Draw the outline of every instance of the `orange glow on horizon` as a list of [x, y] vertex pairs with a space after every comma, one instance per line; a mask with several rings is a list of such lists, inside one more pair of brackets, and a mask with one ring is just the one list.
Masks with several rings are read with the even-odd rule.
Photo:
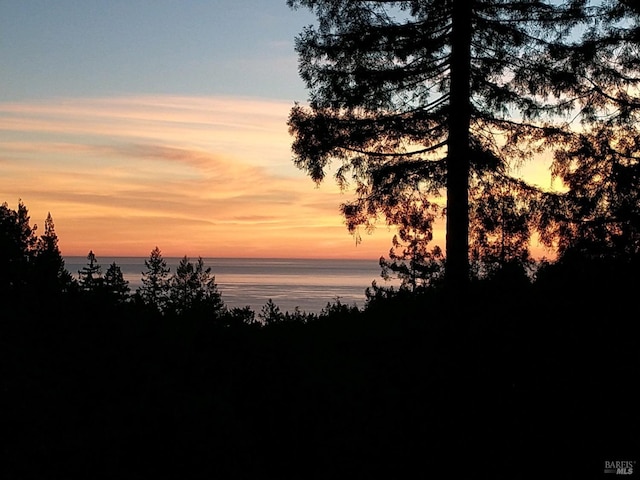
[[393, 234], [384, 224], [372, 235], [363, 234], [359, 246], [347, 231], [339, 212], [339, 205], [350, 198], [349, 192], [342, 193], [330, 180], [318, 187], [291, 163], [290, 142], [286, 122], [292, 103], [239, 98], [135, 97], [107, 99], [69, 99], [58, 101], [0, 104], [0, 130], [3, 142], [0, 151], [2, 201], [14, 205], [21, 198], [30, 211], [32, 223], [41, 224], [51, 211], [64, 256], [85, 256], [90, 249], [102, 256], [146, 256], [157, 244], [166, 256], [328, 258], [378, 258], [388, 252]]
[[[338, 206], [353, 197], [351, 192], [341, 192], [330, 178], [318, 187], [292, 164], [286, 121], [293, 103], [248, 98], [146, 96], [138, 97], [58, 100], [0, 104], [0, 165], [4, 174], [0, 177], [1, 200], [14, 208], [20, 198], [29, 210], [32, 222], [41, 225], [51, 211], [64, 256], [85, 256], [90, 249], [100, 256], [146, 256], [157, 245], [166, 257], [229, 257], [377, 259], [388, 254], [395, 231], [382, 223], [371, 236], [363, 232], [359, 246], [347, 231]], [[526, 176], [542, 179], [536, 183], [543, 185], [548, 174], [542, 164], [526, 168]], [[443, 223], [436, 224], [433, 243], [444, 247]], [[534, 254], [542, 249], [533, 245]]]

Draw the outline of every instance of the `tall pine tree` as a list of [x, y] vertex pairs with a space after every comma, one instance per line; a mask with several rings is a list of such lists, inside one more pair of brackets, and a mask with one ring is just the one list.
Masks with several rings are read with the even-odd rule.
[[355, 184], [357, 198], [341, 207], [351, 231], [368, 223], [380, 213], [389, 218], [410, 190], [434, 196], [446, 193], [446, 281], [453, 290], [464, 289], [469, 275], [469, 188], [480, 183], [501, 183], [514, 192], [528, 192], [526, 186], [509, 175], [511, 165], [533, 154], [545, 138], [558, 136], [572, 107], [563, 94], [571, 89], [571, 78], [548, 68], [550, 53], [567, 52], [569, 37], [584, 20], [586, 4], [581, 0], [550, 1], [536, 0], [425, 0], [401, 1], [347, 0], [288, 0], [291, 7], [306, 7], [316, 12], [318, 26], [306, 28], [296, 41], [301, 75], [310, 92], [309, 107], [295, 105], [289, 117], [295, 163], [319, 182], [325, 177], [331, 160], [339, 160], [336, 177], [340, 185]]
[[142, 274], [142, 284], [137, 291], [143, 302], [161, 312], [164, 310], [167, 301], [169, 285], [169, 277], [170, 269], [162, 255], [160, 249], [156, 246], [151, 252], [149, 257], [145, 262], [146, 269]]
[[38, 239], [35, 234], [36, 227], [29, 224], [30, 218], [27, 207], [20, 200], [17, 210], [12, 210], [5, 202], [0, 207], [0, 295], [12, 301], [27, 291], [33, 264], [34, 248]]
[[215, 282], [215, 277], [211, 272], [211, 267], [205, 267], [203, 258], [199, 257], [196, 263], [191, 262], [185, 255], [181, 260], [174, 275], [170, 278], [170, 283], [168, 303], [168, 309], [178, 315], [188, 315], [195, 318], [204, 318], [215, 319], [225, 310], [221, 295]]
[[104, 276], [103, 281], [104, 292], [108, 299], [115, 304], [121, 304], [127, 301], [130, 292], [129, 283], [125, 278], [119, 265], [114, 261], [107, 269]]
[[34, 263], [34, 277], [36, 284], [35, 289], [41, 294], [48, 296], [68, 291], [73, 286], [73, 279], [70, 273], [66, 270], [64, 261], [58, 245], [58, 237], [56, 233], [53, 218], [49, 212], [44, 224], [44, 232], [37, 240]]
[[82, 290], [86, 292], [95, 293], [101, 288], [103, 283], [102, 272], [102, 268], [97, 259], [92, 249], [87, 256], [87, 264], [82, 269], [78, 271], [79, 277], [79, 284]]

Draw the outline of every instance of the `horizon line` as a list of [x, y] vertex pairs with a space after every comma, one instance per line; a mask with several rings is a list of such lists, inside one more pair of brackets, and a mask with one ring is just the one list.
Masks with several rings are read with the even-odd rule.
[[[378, 261], [380, 257], [375, 259], [371, 258], [355, 257], [302, 257], [298, 256], [294, 257], [272, 256], [214, 256], [192, 255], [181, 255], [177, 256], [173, 255], [163, 255], [161, 256], [165, 259], [181, 259], [186, 256], [190, 259], [200, 257], [204, 259], [217, 259], [240, 260], [330, 260], [367, 261], [374, 260]], [[99, 255], [94, 252], [98, 260], [101, 258], [125, 258], [129, 259], [140, 258], [148, 258], [150, 254], [144, 255], [115, 255], [111, 254]], [[65, 254], [61, 254], [63, 258], [87, 258], [87, 254], [83, 255]]]

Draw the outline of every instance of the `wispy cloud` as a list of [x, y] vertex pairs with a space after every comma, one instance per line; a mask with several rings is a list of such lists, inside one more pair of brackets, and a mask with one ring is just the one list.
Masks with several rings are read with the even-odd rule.
[[285, 122], [292, 103], [248, 98], [145, 96], [139, 97], [72, 99], [0, 104], [0, 189], [4, 197], [1, 201], [15, 202], [22, 197], [36, 222], [52, 211], [64, 254], [83, 254], [90, 249], [105, 254], [145, 255], [157, 244], [170, 255], [243, 256], [357, 257], [376, 258], [388, 250], [390, 234], [385, 228], [356, 248], [353, 238], [347, 233], [337, 207], [347, 199], [330, 181], [318, 188], [291, 164], [290, 141]]

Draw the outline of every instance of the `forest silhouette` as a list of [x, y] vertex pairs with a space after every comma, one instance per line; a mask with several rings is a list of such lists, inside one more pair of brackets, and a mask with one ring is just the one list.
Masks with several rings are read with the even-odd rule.
[[[283, 311], [270, 299], [260, 311], [227, 307], [211, 267], [185, 256], [172, 273], [156, 246], [145, 263], [141, 286], [133, 293], [115, 262], [104, 271], [93, 250], [76, 277], [66, 270], [51, 214], [40, 236], [24, 204], [0, 206], [0, 280], [3, 419], [5, 478], [147, 478], [159, 475], [176, 478], [581, 478], [638, 477], [640, 345], [637, 298], [640, 260], [640, 171], [638, 135], [638, 9], [634, 2], [451, 0], [398, 1], [288, 0], [289, 6], [314, 10], [319, 25], [305, 29], [296, 40], [301, 76], [310, 90], [309, 106], [294, 105], [288, 123], [293, 139], [294, 162], [320, 183], [336, 161], [339, 185], [355, 184], [356, 198], [340, 207], [350, 230], [356, 234], [379, 217], [398, 229], [388, 255], [380, 259], [381, 277], [399, 279], [398, 287], [369, 286], [363, 309], [335, 300], [318, 313]], [[553, 156], [552, 173], [567, 189], [549, 193], [512, 175], [511, 165], [546, 152]], [[432, 244], [433, 223], [444, 214], [448, 226], [444, 249]], [[536, 236], [556, 253], [553, 260], [533, 259], [529, 249]]]
[[157, 247], [151, 251], [140, 288], [132, 293], [115, 262], [104, 272], [92, 251], [77, 278], [64, 268], [51, 215], [43, 235], [36, 237], [24, 204], [14, 211], [4, 205], [0, 209], [3, 381], [6, 478], [90, 476], [94, 478], [168, 476], [231, 478], [404, 478], [420, 470], [425, 476], [514, 478], [598, 478], [606, 460], [635, 458], [637, 451], [638, 402], [636, 386], [640, 332], [636, 322], [638, 257], [604, 258], [579, 251], [539, 265], [531, 276], [522, 265], [507, 264], [472, 280], [466, 300], [452, 317], [436, 255], [418, 274], [407, 266], [397, 270], [404, 280], [399, 288], [371, 286], [363, 309], [336, 301], [318, 313], [283, 312], [271, 300], [257, 314], [248, 307], [227, 309], [210, 269], [185, 257], [172, 275]]

